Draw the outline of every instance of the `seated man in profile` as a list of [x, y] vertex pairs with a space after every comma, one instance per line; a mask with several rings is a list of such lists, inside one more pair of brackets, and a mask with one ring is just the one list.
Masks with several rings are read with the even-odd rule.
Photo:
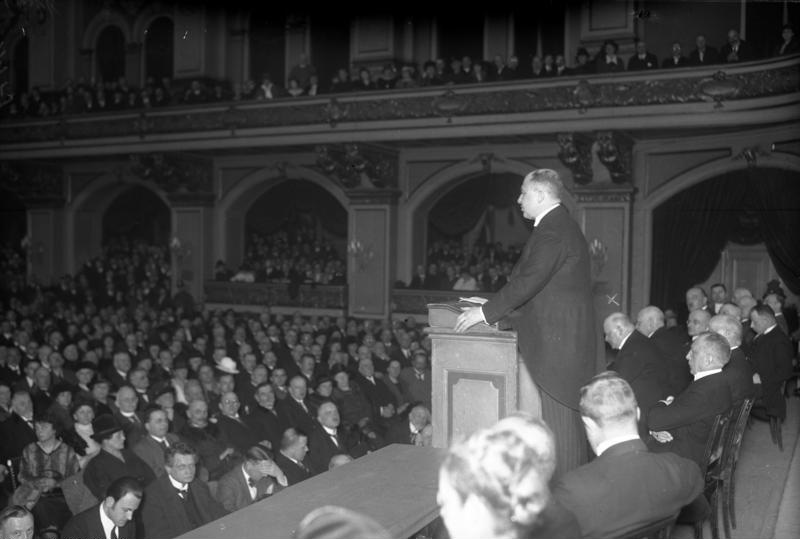
[[721, 314], [712, 317], [709, 323], [710, 331], [718, 334], [725, 338], [731, 349], [730, 357], [722, 372], [728, 382], [731, 392], [732, 403], [737, 403], [747, 398], [754, 397], [756, 392], [754, 384], [754, 372], [741, 347], [742, 333], [742, 327], [739, 320], [731, 316]]
[[638, 435], [637, 420], [640, 413], [632, 387], [616, 373], [607, 371], [594, 377], [580, 392], [580, 412], [589, 443], [598, 458], [560, 477], [554, 486], [553, 493], [562, 505], [569, 508], [578, 520], [582, 537], [599, 539], [617, 537], [638, 528], [670, 516], [692, 502], [703, 491], [703, 478], [697, 465], [690, 460], [671, 453], [651, 453]]
[[717, 415], [728, 411], [732, 404], [729, 384], [722, 371], [730, 356], [730, 348], [725, 338], [715, 333], [703, 332], [694, 340], [687, 358], [694, 379], [687, 389], [675, 397], [671, 396], [655, 405], [649, 412], [648, 421], [652, 436], [648, 442], [649, 449], [659, 452], [670, 451], [693, 460], [703, 468], [705, 447]]

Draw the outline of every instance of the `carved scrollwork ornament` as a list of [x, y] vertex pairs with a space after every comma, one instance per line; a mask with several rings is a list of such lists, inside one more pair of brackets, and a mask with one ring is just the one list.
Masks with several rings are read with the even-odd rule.
[[557, 141], [559, 145], [558, 157], [563, 164], [572, 172], [573, 180], [576, 184], [585, 185], [590, 184], [593, 178], [591, 167], [591, 145], [585, 136], [581, 136], [575, 133], [561, 133], [557, 135]]

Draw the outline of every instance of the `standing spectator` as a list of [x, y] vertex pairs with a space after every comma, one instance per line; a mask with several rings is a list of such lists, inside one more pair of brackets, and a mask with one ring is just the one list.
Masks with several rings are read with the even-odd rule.
[[671, 44], [671, 56], [663, 60], [662, 64], [662, 68], [670, 68], [685, 67], [689, 65], [689, 61], [686, 57], [682, 55], [682, 50], [680, 42], [676, 41]]
[[648, 51], [646, 44], [643, 40], [637, 40], [635, 47], [636, 53], [628, 60], [627, 70], [630, 71], [649, 70], [658, 68], [658, 61], [656, 55]]
[[305, 53], [301, 53], [298, 58], [298, 63], [292, 67], [288, 75], [288, 80], [293, 79], [297, 81], [299, 87], [304, 90], [309, 86], [310, 77], [317, 74], [316, 68], [308, 63], [308, 55]]
[[728, 42], [721, 48], [720, 55], [723, 61], [727, 63], [744, 62], [752, 60], [756, 58], [750, 45], [740, 38], [738, 30], [734, 29], [730, 29], [727, 34]]

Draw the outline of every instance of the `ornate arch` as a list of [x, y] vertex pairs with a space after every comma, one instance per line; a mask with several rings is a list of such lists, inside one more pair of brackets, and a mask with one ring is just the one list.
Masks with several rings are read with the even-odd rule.
[[150, 6], [150, 8], [146, 10], [139, 15], [134, 23], [132, 31], [132, 37], [136, 42], [144, 43], [145, 37], [145, 32], [154, 21], [161, 18], [166, 18], [175, 23], [174, 15], [172, 12], [158, 9], [154, 6]]
[[[735, 160], [730, 157], [724, 157], [683, 172], [642, 201], [643, 226], [633, 228], [641, 230], [644, 237], [634, 243], [643, 246], [641, 262], [642, 272], [642, 277], [638, 297], [649, 299], [652, 279], [653, 221], [653, 214], [656, 208], [677, 194], [695, 185], [730, 172], [748, 169], [748, 163], [744, 160]], [[800, 157], [786, 153], [772, 153], [765, 156], [758, 156], [758, 167], [782, 169], [798, 173], [800, 178]]]
[[107, 208], [116, 197], [131, 186], [142, 186], [153, 192], [170, 210], [170, 220], [174, 228], [175, 220], [174, 210], [165, 192], [150, 183], [112, 172], [105, 172], [90, 181], [86, 187], [69, 200], [64, 209], [64, 248], [66, 268], [67, 272], [74, 272], [84, 256], [83, 250], [94, 251], [100, 246], [102, 230], [102, 218]]
[[293, 180], [303, 180], [308, 181], [326, 190], [346, 209], [349, 205], [349, 199], [342, 189], [321, 173], [309, 168], [288, 164], [284, 167], [266, 166], [244, 177], [221, 199], [216, 208], [215, 242], [216, 248], [215, 259], [230, 260], [243, 253], [244, 217], [252, 205], [260, 196], [281, 183]]
[[127, 19], [120, 12], [104, 9], [95, 16], [89, 23], [83, 33], [82, 48], [86, 50], [94, 50], [98, 38], [101, 32], [108, 26], [116, 26], [120, 28], [127, 44], [134, 42], [134, 35]]

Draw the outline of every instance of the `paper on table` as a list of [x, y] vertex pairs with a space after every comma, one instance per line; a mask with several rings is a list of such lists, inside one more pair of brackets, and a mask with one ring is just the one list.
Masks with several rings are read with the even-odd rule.
[[488, 300], [489, 299], [475, 296], [472, 297], [461, 297], [460, 296], [459, 301], [463, 301], [477, 304], [482, 305], [488, 301]]

